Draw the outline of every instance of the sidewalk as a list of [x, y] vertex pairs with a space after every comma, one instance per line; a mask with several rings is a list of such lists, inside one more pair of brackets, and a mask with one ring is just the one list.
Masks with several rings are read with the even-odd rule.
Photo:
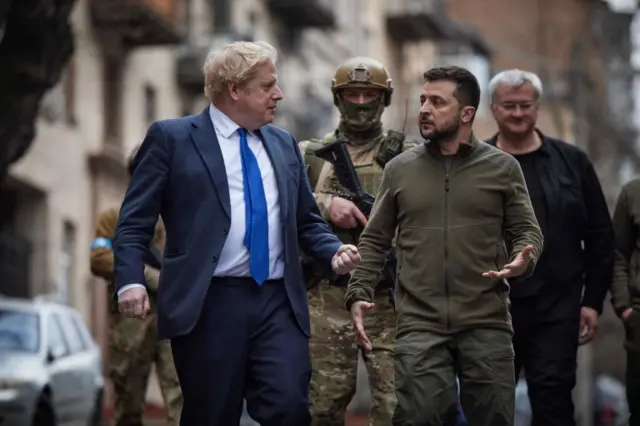
[[[166, 426], [164, 407], [162, 396], [157, 382], [157, 378], [154, 370], [151, 375], [147, 391], [147, 402], [145, 410], [145, 426]], [[109, 384], [107, 384], [105, 399], [105, 405], [103, 408], [103, 414], [102, 418], [105, 426], [111, 426], [113, 417], [113, 406], [111, 402], [112, 392]], [[239, 426], [260, 426], [248, 416], [245, 406]]]
[[[145, 410], [145, 425], [152, 426], [165, 426], [165, 418], [164, 407], [148, 403]], [[102, 418], [105, 425], [110, 425], [113, 418], [113, 407], [107, 406], [103, 408], [103, 414]]]
[[[146, 398], [147, 401], [145, 411], [145, 426], [166, 426], [163, 400], [160, 391], [154, 366], [150, 375]], [[111, 426], [113, 417], [113, 394], [110, 382], [106, 378], [105, 398], [102, 418], [105, 426]]]

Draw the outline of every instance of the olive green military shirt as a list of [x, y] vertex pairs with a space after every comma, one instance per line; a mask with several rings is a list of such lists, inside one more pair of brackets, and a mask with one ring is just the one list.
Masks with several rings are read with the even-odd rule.
[[613, 221], [615, 236], [615, 254], [613, 282], [611, 288], [611, 294], [612, 304], [617, 314], [621, 315], [629, 306], [640, 310], [640, 239], [638, 230], [640, 225], [640, 178], [635, 178], [623, 186], [620, 193], [614, 210]]
[[535, 248], [527, 273], [531, 274], [543, 246], [543, 237], [534, 213], [521, 168], [512, 156], [473, 137], [468, 144], [463, 144], [447, 169], [437, 144], [422, 144], [401, 154], [387, 164], [369, 222], [358, 244], [363, 263], [353, 272], [345, 298], [348, 309], [355, 300], [371, 301], [375, 284], [395, 235], [398, 263], [396, 292], [398, 333], [419, 329], [440, 332], [453, 332], [471, 327], [493, 327], [511, 330], [508, 293], [509, 287], [506, 280], [482, 277], [483, 272], [502, 269], [508, 258], [512, 259], [529, 244]]

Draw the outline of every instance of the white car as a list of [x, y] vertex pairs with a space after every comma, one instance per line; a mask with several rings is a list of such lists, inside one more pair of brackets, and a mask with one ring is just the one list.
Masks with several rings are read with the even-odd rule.
[[97, 426], [101, 424], [103, 384], [101, 350], [92, 338], [80, 313], [62, 304], [6, 298], [0, 296], [0, 426]]

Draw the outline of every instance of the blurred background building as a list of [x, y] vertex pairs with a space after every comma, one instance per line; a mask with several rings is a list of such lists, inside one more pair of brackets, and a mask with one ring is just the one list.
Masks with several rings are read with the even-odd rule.
[[[383, 118], [388, 126], [417, 136], [418, 95], [422, 72], [433, 66], [456, 64], [473, 70], [485, 91], [493, 73], [513, 66], [533, 71], [543, 78], [546, 93], [538, 127], [544, 132], [585, 148], [596, 166], [609, 200], [613, 204], [620, 185], [635, 175], [639, 166], [640, 87], [636, 78], [640, 60], [640, 33], [636, 1], [564, 0], [156, 0], [66, 0], [70, 12], [63, 10], [64, 1], [58, 1], [56, 13], [69, 14], [74, 52], [62, 68], [62, 75], [46, 94], [37, 113], [35, 138], [10, 131], [14, 119], [0, 111], [0, 138], [7, 147], [16, 142], [9, 160], [14, 160], [0, 189], [0, 293], [22, 297], [53, 292], [83, 313], [99, 343], [106, 340], [106, 285], [90, 275], [88, 258], [95, 217], [101, 210], [119, 205], [127, 183], [125, 158], [155, 120], [197, 113], [208, 104], [203, 95], [202, 63], [208, 50], [235, 40], [267, 40], [280, 51], [279, 77], [285, 96], [278, 111], [277, 123], [289, 129], [300, 139], [321, 135], [331, 130], [338, 121], [329, 86], [336, 65], [353, 55], [373, 56], [387, 65], [395, 83], [394, 102]], [[607, 373], [623, 377], [622, 329], [608, 308], [596, 342], [581, 351], [581, 389], [587, 389], [593, 373]], [[476, 133], [485, 139], [496, 132], [485, 95], [476, 121]], [[9, 39], [3, 40], [2, 10], [0, 6], [0, 59], [5, 55]], [[158, 398], [153, 385], [149, 399]], [[55, 38], [48, 48], [56, 50]], [[3, 88], [14, 83], [3, 80]]]

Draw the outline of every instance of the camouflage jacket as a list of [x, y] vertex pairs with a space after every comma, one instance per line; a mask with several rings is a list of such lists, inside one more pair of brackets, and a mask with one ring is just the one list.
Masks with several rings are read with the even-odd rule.
[[[401, 132], [384, 132], [379, 142], [361, 146], [347, 145], [363, 189], [368, 193], [375, 196], [382, 181], [383, 170], [385, 162], [404, 151], [416, 146], [417, 142], [407, 139]], [[320, 211], [324, 219], [330, 222], [331, 203], [334, 197], [339, 196], [352, 195], [340, 184], [331, 164], [315, 156], [315, 150], [325, 145], [335, 142], [338, 136], [338, 131], [336, 130], [319, 139], [314, 139], [300, 142], [299, 145], [313, 192]], [[320, 280], [320, 273], [314, 262], [303, 254], [301, 259], [305, 272], [308, 288], [315, 286]], [[359, 233], [353, 230], [336, 229], [334, 226], [334, 230], [343, 243], [358, 245]]]
[[[376, 194], [382, 178], [383, 162], [379, 161], [382, 154], [388, 155], [387, 161], [403, 151], [416, 146], [416, 142], [406, 138], [401, 132], [385, 132], [379, 143], [362, 147], [349, 145], [348, 149], [364, 190], [372, 195]], [[337, 138], [337, 130], [329, 133], [320, 139], [314, 139], [300, 142], [299, 146], [303, 157], [312, 189], [321, 214], [325, 220], [329, 220], [333, 196], [350, 195], [339, 183], [331, 164], [320, 159], [314, 155], [314, 151], [321, 146], [335, 142]], [[385, 151], [394, 151], [389, 154]], [[391, 150], [386, 149], [392, 146]]]

